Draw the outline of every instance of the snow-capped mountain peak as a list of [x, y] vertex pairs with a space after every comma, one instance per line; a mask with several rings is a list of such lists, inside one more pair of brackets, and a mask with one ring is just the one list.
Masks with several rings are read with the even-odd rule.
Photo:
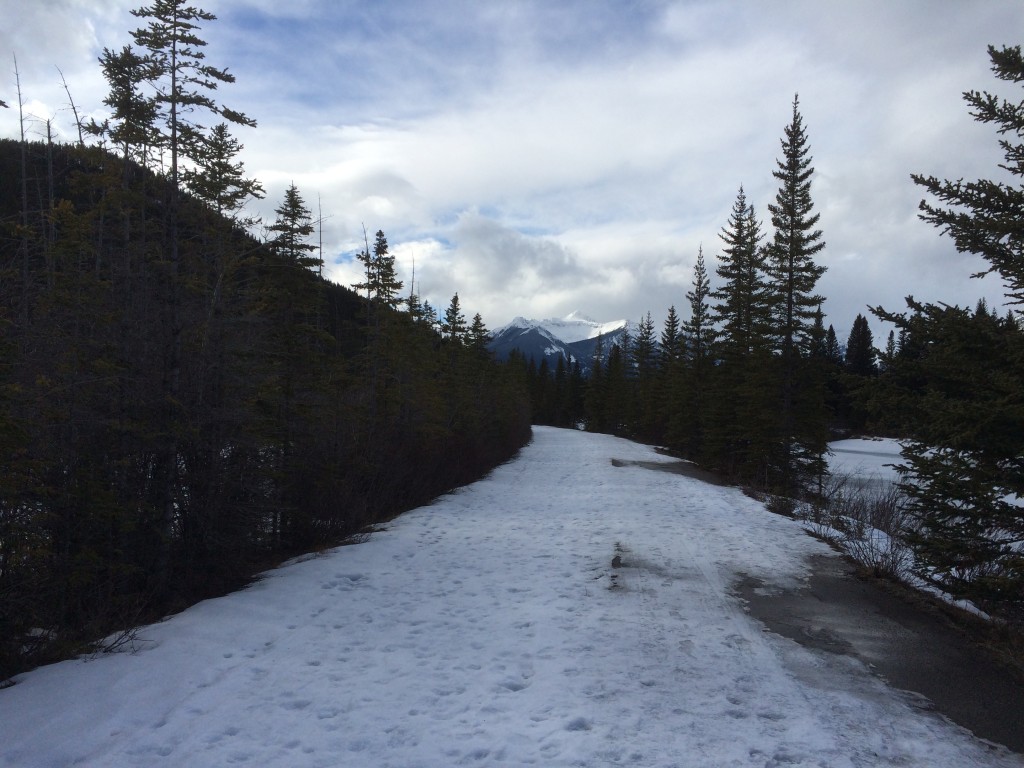
[[538, 327], [543, 328], [562, 341], [568, 344], [589, 339], [595, 339], [600, 335], [606, 336], [617, 332], [627, 327], [627, 320], [617, 320], [602, 323], [591, 319], [577, 311], [563, 318], [553, 318], [540, 321], [531, 321]]
[[576, 310], [565, 317], [534, 320], [518, 316], [507, 325], [494, 331], [490, 347], [499, 359], [506, 359], [513, 350], [538, 364], [547, 358], [549, 367], [553, 368], [559, 356], [568, 363], [579, 362], [584, 371], [588, 369], [596, 351], [597, 339], [601, 336], [606, 355], [612, 345], [620, 343], [625, 332], [631, 330], [629, 322], [625, 320], [598, 322]]
[[596, 322], [594, 319], [578, 310], [572, 312], [563, 319], [566, 321], [581, 321], [591, 323]]

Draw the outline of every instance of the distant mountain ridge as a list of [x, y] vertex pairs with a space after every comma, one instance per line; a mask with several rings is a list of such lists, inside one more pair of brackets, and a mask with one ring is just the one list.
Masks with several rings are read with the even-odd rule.
[[583, 372], [589, 371], [599, 339], [606, 353], [614, 344], [621, 344], [627, 332], [632, 333], [634, 329], [627, 320], [598, 322], [577, 311], [562, 318], [536, 320], [517, 317], [508, 324], [492, 332], [491, 340], [488, 346], [499, 360], [506, 360], [515, 349], [528, 360], [533, 359], [538, 366], [546, 359], [550, 369], [555, 370], [559, 356], [566, 361], [567, 367], [578, 361]]

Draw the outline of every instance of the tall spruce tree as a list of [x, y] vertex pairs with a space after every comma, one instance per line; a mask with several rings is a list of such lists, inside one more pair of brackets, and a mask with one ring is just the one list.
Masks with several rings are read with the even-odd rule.
[[635, 379], [633, 421], [637, 434], [650, 438], [657, 422], [657, 413], [655, 391], [657, 364], [657, 344], [655, 327], [650, 311], [638, 324], [637, 333], [629, 350]]
[[685, 294], [690, 306], [690, 319], [683, 324], [683, 333], [686, 339], [687, 352], [691, 361], [696, 365], [710, 359], [716, 332], [712, 325], [711, 310], [708, 301], [711, 291], [702, 248], [700, 247], [694, 268], [692, 288]]
[[861, 377], [874, 376], [877, 372], [877, 365], [876, 361], [877, 353], [874, 347], [873, 338], [867, 319], [859, 313], [855, 319], [847, 343], [845, 357], [846, 372]]
[[685, 398], [673, 426], [674, 439], [688, 456], [697, 459], [704, 459], [707, 425], [707, 408], [710, 397], [710, 376], [713, 365], [715, 331], [711, 323], [711, 313], [709, 303], [710, 285], [702, 250], [700, 247], [694, 269], [691, 289], [686, 295], [690, 309], [690, 317], [683, 325], [682, 332], [686, 340], [685, 383], [683, 387]]
[[833, 429], [841, 429], [848, 426], [850, 405], [849, 393], [845, 381], [843, 367], [843, 356], [834, 327], [831, 323], [824, 333], [819, 350], [814, 357], [821, 362], [820, 368], [824, 373], [826, 389], [825, 403], [830, 415], [830, 424]]
[[745, 356], [753, 351], [764, 347], [771, 327], [769, 283], [766, 277], [765, 252], [760, 245], [764, 237], [759, 223], [741, 185], [728, 222], [719, 235], [724, 244], [716, 271], [721, 282], [719, 288], [708, 295], [716, 302], [712, 306], [712, 318], [719, 330], [723, 358], [727, 359]]
[[668, 311], [660, 337], [657, 378], [654, 392], [657, 423], [657, 428], [651, 438], [659, 442], [674, 442], [674, 431], [672, 426], [685, 402], [683, 390], [685, 383], [685, 343], [679, 317], [673, 304]]
[[659, 365], [664, 370], [682, 357], [685, 351], [685, 342], [683, 338], [679, 318], [674, 305], [669, 308], [660, 338]]
[[[202, 140], [204, 147], [202, 151], [203, 164], [184, 169], [182, 177], [188, 189], [196, 196], [208, 204], [218, 215], [237, 220], [240, 212], [250, 198], [262, 199], [266, 194], [260, 181], [245, 177], [244, 164], [236, 158], [244, 147], [232, 136], [227, 123], [220, 122]], [[239, 222], [246, 226], [255, 222], [250, 219]]]
[[462, 312], [458, 293], [455, 293], [453, 296], [441, 322], [441, 331], [445, 338], [454, 344], [461, 344], [465, 342], [467, 333], [467, 325], [465, 316]]
[[633, 339], [630, 351], [634, 368], [638, 377], [642, 378], [651, 376], [656, 364], [657, 344], [654, 324], [650, 311], [638, 324], [636, 337]]
[[275, 254], [300, 267], [311, 270], [318, 270], [322, 265], [322, 259], [316, 255], [318, 248], [308, 240], [314, 232], [312, 213], [294, 184], [290, 184], [286, 191], [282, 202], [275, 211], [277, 220], [267, 228], [272, 235], [271, 246]]
[[111, 117], [99, 125], [93, 118], [84, 128], [92, 135], [109, 138], [120, 151], [124, 163], [123, 171], [126, 182], [130, 169], [129, 159], [146, 166], [150, 159], [149, 150], [157, 142], [155, 125], [157, 113], [157, 105], [142, 92], [142, 87], [147, 77], [148, 69], [146, 59], [129, 46], [124, 46], [119, 52], [105, 48], [99, 60], [110, 90], [102, 102], [112, 110]]
[[1024, 347], [1024, 335], [1017, 324], [959, 307], [911, 302], [909, 315], [882, 314], [922, 343], [917, 354], [901, 356], [885, 378], [895, 382], [895, 408], [913, 431], [912, 440], [904, 443], [901, 487], [909, 499], [909, 511], [914, 522], [907, 537], [916, 554], [916, 573], [924, 580], [950, 593], [979, 603], [985, 610], [1018, 620], [1024, 618], [1024, 558], [1019, 547], [1024, 537], [1024, 514], [1013, 498], [1024, 496]]
[[367, 244], [366, 249], [358, 254], [358, 260], [364, 265], [365, 281], [352, 286], [356, 291], [365, 291], [368, 304], [368, 314], [372, 322], [380, 322], [379, 313], [388, 310], [395, 310], [408, 301], [412, 301], [415, 309], [419, 308], [418, 299], [413, 292], [408, 299], [402, 298], [400, 294], [404, 284], [397, 277], [394, 255], [390, 254], [386, 237], [382, 230], [378, 230], [375, 235], [375, 241], [372, 251]]
[[890, 330], [887, 338], [886, 345], [880, 356], [880, 370], [882, 374], [891, 371], [895, 363], [898, 353], [895, 331]]
[[613, 434], [626, 434], [631, 426], [627, 422], [629, 399], [629, 380], [627, 370], [628, 365], [623, 350], [623, 345], [629, 346], [626, 341], [621, 345], [617, 343], [612, 345], [608, 353], [604, 374], [603, 411], [602, 417], [605, 428]]
[[468, 330], [468, 341], [470, 348], [482, 355], [489, 355], [487, 345], [490, 339], [490, 333], [485, 324], [480, 313], [475, 313], [472, 321]]
[[779, 453], [775, 469], [780, 490], [795, 494], [810, 480], [819, 478], [823, 471], [827, 437], [826, 425], [821, 423], [823, 387], [816, 377], [802, 375], [803, 361], [811, 350], [815, 315], [824, 299], [815, 293], [817, 282], [826, 269], [813, 259], [825, 246], [821, 231], [816, 228], [820, 215], [815, 213], [811, 193], [811, 179], [814, 169], [797, 96], [792, 107], [792, 119], [781, 142], [783, 155], [773, 173], [780, 185], [773, 204], [768, 205], [775, 233], [768, 248], [768, 272], [774, 284], [781, 385]]
[[382, 230], [378, 230], [375, 236], [374, 255], [374, 281], [373, 290], [377, 301], [381, 306], [393, 311], [398, 309], [404, 301], [401, 297], [400, 292], [403, 287], [403, 282], [398, 279], [395, 264], [395, 257], [390, 253], [386, 238]]
[[775, 328], [771, 314], [773, 293], [766, 266], [766, 249], [762, 243], [764, 236], [753, 208], [741, 186], [729, 219], [719, 236], [724, 245], [718, 260], [717, 274], [721, 281], [718, 289], [712, 292], [712, 320], [718, 330], [717, 352], [719, 363], [712, 372], [714, 395], [707, 408], [708, 426], [705, 450], [708, 462], [747, 482], [763, 483], [769, 449], [777, 432], [774, 423], [777, 405], [767, 397], [778, 388], [774, 379], [778, 368], [772, 356]]
[[147, 51], [144, 62], [146, 82], [152, 86], [151, 102], [156, 115], [155, 123], [162, 126], [159, 135], [160, 146], [167, 151], [170, 165], [169, 176], [173, 188], [178, 185], [182, 162], [187, 159], [201, 166], [205, 158], [203, 136], [206, 127], [195, 121], [196, 114], [208, 113], [220, 116], [224, 121], [255, 127], [255, 121], [243, 114], [217, 103], [210, 94], [221, 84], [233, 83], [236, 78], [226, 70], [206, 64], [204, 49], [207, 43], [197, 34], [203, 23], [216, 20], [216, 16], [202, 9], [187, 5], [185, 0], [155, 0], [152, 4], [132, 11], [133, 15], [144, 20], [147, 24], [131, 33], [136, 45]]
[[815, 293], [817, 282], [825, 271], [825, 267], [818, 265], [813, 258], [825, 247], [821, 231], [816, 228], [821, 215], [813, 212], [814, 205], [811, 196], [811, 180], [814, 170], [798, 100], [794, 97], [792, 122], [785, 128], [785, 138], [781, 140], [783, 156], [773, 174], [780, 184], [774, 203], [768, 206], [774, 231], [768, 250], [768, 271], [775, 283], [777, 304], [775, 313], [779, 323], [779, 348], [784, 359], [791, 359], [809, 349], [814, 317], [824, 299]]
[[826, 332], [824, 348], [824, 354], [826, 359], [831, 363], [835, 365], [840, 365], [843, 361], [843, 354], [836, 334], [833, 325], [830, 324]]
[[594, 350], [590, 363], [590, 372], [583, 397], [586, 429], [593, 432], [604, 432], [607, 428], [604, 419], [604, 402], [606, 394], [605, 358], [603, 334], [599, 333], [596, 338]]

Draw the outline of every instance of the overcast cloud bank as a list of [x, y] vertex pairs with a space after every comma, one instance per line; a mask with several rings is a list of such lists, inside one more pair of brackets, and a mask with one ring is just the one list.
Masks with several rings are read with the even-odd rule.
[[[268, 219], [293, 180], [314, 211], [321, 207], [328, 272], [337, 282], [355, 283], [364, 230], [384, 229], [407, 282], [414, 269], [420, 293], [440, 307], [458, 290], [463, 306], [496, 328], [516, 315], [553, 318], [580, 309], [599, 319], [661, 317], [672, 303], [682, 312], [699, 246], [713, 269], [721, 232], [740, 184], [764, 219], [777, 186], [772, 174], [794, 94], [798, 92], [816, 168], [812, 191], [827, 246], [819, 261], [829, 268], [819, 285], [826, 312], [843, 341], [855, 315], [873, 304], [900, 310], [904, 296], [971, 305], [982, 295], [999, 307], [1002, 293], [998, 280], [969, 281], [982, 264], [916, 218], [921, 193], [909, 179], [913, 171], [951, 178], [993, 177], [1000, 158], [994, 134], [968, 116], [960, 94], [968, 88], [1007, 92], [989, 73], [986, 46], [1020, 43], [1006, 35], [1024, 28], [1024, 5], [1009, 0], [816, 3], [637, 2], [353, 3], [212, 0], [201, 5], [220, 17], [202, 30], [211, 64], [229, 69], [239, 80], [218, 95], [225, 103], [258, 119], [260, 126], [239, 132], [248, 171], [262, 181], [270, 194], [252, 210]], [[125, 46], [139, 21], [128, 13], [141, 0], [0, 0], [6, 23], [0, 31], [0, 52], [11, 64], [0, 98], [16, 106], [12, 56], [16, 54], [30, 133], [39, 139], [47, 117], [66, 141], [76, 135], [57, 67], [62, 70], [80, 111], [100, 117], [106, 88], [96, 60], [103, 47]], [[0, 136], [17, 136], [17, 109], [0, 110]], [[877, 344], [885, 329], [873, 320]]]

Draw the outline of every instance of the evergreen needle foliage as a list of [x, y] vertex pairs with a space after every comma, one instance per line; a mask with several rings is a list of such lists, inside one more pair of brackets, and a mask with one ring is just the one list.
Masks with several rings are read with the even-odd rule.
[[[885, 355], [887, 397], [907, 414], [906, 423], [915, 439], [904, 448], [903, 484], [916, 525], [909, 539], [917, 557], [918, 575], [954, 595], [969, 598], [1002, 615], [1024, 621], [1024, 509], [1020, 505], [1024, 493], [1024, 336], [1017, 313], [1001, 319], [981, 304], [973, 311], [941, 304], [924, 304], [908, 298], [909, 313], [897, 314], [878, 308], [874, 313], [897, 324], [900, 330], [900, 346], [890, 342]], [[1011, 305], [1024, 302], [1024, 142], [1024, 105], [972, 90], [963, 95], [977, 121], [995, 125], [1005, 160], [1000, 167], [1014, 182], [986, 180], [952, 182], [917, 174], [912, 179], [932, 197], [920, 204], [921, 217], [952, 237], [958, 250], [979, 255], [988, 265], [977, 274], [996, 272], [1003, 278]], [[1024, 83], [1024, 62], [1020, 47], [988, 48], [994, 74], [998, 79], [1017, 84]]]

